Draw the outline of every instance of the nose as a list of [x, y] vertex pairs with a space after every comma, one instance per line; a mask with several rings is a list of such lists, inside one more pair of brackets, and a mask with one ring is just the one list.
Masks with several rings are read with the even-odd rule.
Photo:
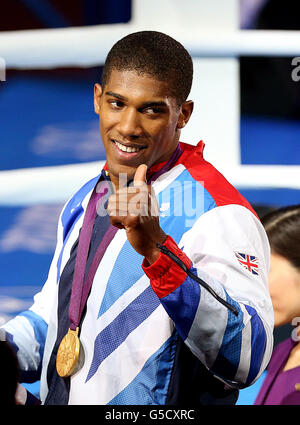
[[127, 108], [122, 111], [118, 125], [118, 130], [121, 135], [125, 138], [135, 138], [139, 137], [142, 133], [142, 130], [138, 111], [134, 108]]

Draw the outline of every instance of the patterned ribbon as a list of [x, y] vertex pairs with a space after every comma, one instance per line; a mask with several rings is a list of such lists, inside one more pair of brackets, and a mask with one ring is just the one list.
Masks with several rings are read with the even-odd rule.
[[[70, 329], [75, 330], [78, 326], [91, 289], [92, 284], [99, 264], [108, 246], [118, 230], [115, 226], [110, 225], [100, 243], [94, 256], [85, 280], [85, 274], [86, 266], [92, 233], [97, 211], [100, 202], [106, 200], [105, 196], [109, 189], [109, 181], [103, 180], [95, 186], [88, 204], [80, 234], [73, 277], [72, 290], [69, 309]], [[177, 161], [182, 153], [179, 143], [176, 149], [168, 161], [163, 165], [161, 169], [154, 173], [149, 180], [148, 184], [154, 181], [161, 175], [171, 169]], [[101, 184], [101, 190], [99, 193], [99, 184]]]

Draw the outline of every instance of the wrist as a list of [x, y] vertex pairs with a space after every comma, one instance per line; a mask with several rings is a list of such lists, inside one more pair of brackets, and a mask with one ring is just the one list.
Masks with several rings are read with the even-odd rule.
[[145, 259], [149, 265], [152, 265], [158, 258], [160, 254], [160, 251], [156, 248], [157, 249], [153, 249], [150, 253], [145, 256]]
[[[160, 251], [160, 255], [156, 262], [152, 264], [147, 264], [147, 260], [145, 259], [142, 265], [142, 267], [145, 273], [150, 280], [151, 287], [159, 298], [163, 298], [174, 290], [183, 283], [187, 276], [187, 273], [171, 258]], [[186, 255], [178, 246], [172, 238], [169, 235], [162, 245], [163, 245], [183, 262], [188, 269], [190, 269], [192, 264], [190, 259]]]
[[151, 265], [157, 260], [160, 254], [160, 250], [158, 249], [156, 245], [158, 243], [163, 245], [167, 238], [167, 236], [161, 229], [161, 233], [159, 237], [157, 238], [156, 239], [152, 248], [149, 252], [146, 253], [145, 258], [147, 262]]

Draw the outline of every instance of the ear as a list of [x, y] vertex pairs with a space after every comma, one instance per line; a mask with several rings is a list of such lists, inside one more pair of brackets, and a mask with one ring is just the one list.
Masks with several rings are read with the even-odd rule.
[[180, 109], [179, 117], [178, 118], [177, 129], [181, 129], [185, 127], [185, 126], [188, 122], [193, 111], [194, 103], [192, 100], [184, 102], [181, 106]]
[[94, 86], [94, 109], [95, 113], [99, 115], [100, 109], [100, 100], [102, 92], [102, 88], [100, 84], [96, 83]]

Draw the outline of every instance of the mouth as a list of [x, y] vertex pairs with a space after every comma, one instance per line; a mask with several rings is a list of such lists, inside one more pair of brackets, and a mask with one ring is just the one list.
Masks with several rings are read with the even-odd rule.
[[118, 141], [114, 139], [111, 139], [113, 143], [114, 143], [118, 150], [124, 153], [129, 154], [133, 154], [137, 153], [146, 148], [146, 146], [141, 146], [129, 145], [121, 143]]

